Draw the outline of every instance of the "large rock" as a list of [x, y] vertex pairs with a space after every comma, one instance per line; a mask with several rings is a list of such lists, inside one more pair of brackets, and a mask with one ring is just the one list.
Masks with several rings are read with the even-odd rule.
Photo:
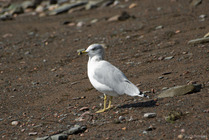
[[54, 10], [49, 12], [49, 15], [55, 15], [63, 13], [68, 11], [73, 8], [74, 8], [87, 4], [87, 2], [81, 2], [83, 1], [71, 4], [65, 4], [61, 6], [56, 9], [54, 9]]
[[24, 13], [24, 9], [23, 9], [22, 5], [18, 4], [14, 4], [10, 5], [8, 9], [9, 11], [9, 13], [13, 14], [11, 15], [15, 14], [19, 14]]
[[158, 95], [158, 98], [162, 98], [171, 97], [184, 95], [189, 93], [196, 92], [200, 91], [201, 87], [201, 85], [194, 85], [190, 84], [192, 85], [186, 85], [173, 87], [168, 89], [164, 91]]
[[34, 2], [30, 1], [24, 1], [21, 5], [23, 9], [32, 8], [34, 8], [35, 7]]
[[65, 134], [70, 135], [79, 133], [84, 132], [87, 128], [84, 124], [83, 126], [77, 125], [73, 126], [75, 127], [70, 128], [70, 129], [63, 132], [63, 134]]
[[68, 139], [68, 135], [71, 135], [80, 133], [84, 132], [87, 128], [87, 126], [85, 125], [79, 126], [81, 125], [76, 125], [67, 130], [62, 132], [62, 133], [50, 136], [47, 136], [34, 139], [37, 140], [66, 140]]
[[1, 21], [12, 20], [13, 19], [12, 15], [7, 13], [3, 15], [0, 15], [0, 21], [3, 20]]
[[47, 136], [39, 138], [34, 139], [36, 140], [67, 140], [68, 139], [68, 135], [66, 134], [61, 134], [63, 133], [54, 135], [50, 136]]
[[88, 10], [99, 7], [104, 1], [105, 0], [92, 0], [90, 1], [89, 1], [85, 8], [87, 9], [85, 10]]

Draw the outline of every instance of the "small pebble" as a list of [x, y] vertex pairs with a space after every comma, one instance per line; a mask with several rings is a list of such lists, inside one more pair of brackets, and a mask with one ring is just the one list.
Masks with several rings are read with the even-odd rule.
[[170, 60], [174, 58], [173, 56], [171, 56], [163, 58], [166, 60]]
[[95, 106], [93, 106], [92, 109], [93, 110], [97, 107]]
[[119, 121], [124, 121], [125, 119], [125, 117], [121, 116], [119, 116]]
[[80, 121], [84, 121], [86, 120], [82, 118], [84, 117], [78, 117], [80, 118], [76, 118], [75, 121], [82, 122]]
[[158, 57], [158, 60], [163, 60], [164, 58], [165, 57], [162, 56]]
[[158, 26], [155, 28], [156, 30], [161, 29], [164, 27], [161, 25], [159, 26]]
[[27, 52], [26, 50], [25, 55], [27, 55], [31, 54], [28, 50]]
[[181, 133], [179, 136], [178, 134], [178, 139], [182, 139], [183, 137], [183, 135]]
[[167, 87], [163, 87], [162, 90], [167, 90], [169, 88]]
[[156, 113], [145, 113], [144, 116], [146, 118], [152, 118], [156, 117]]
[[53, 116], [56, 117], [58, 116], [58, 113], [54, 113]]
[[13, 121], [12, 120], [11, 125], [16, 126], [20, 123], [17, 121]]
[[85, 135], [83, 133], [79, 135], [82, 137]]
[[206, 18], [206, 15], [203, 14], [198, 17], [203, 19]]
[[84, 112], [82, 115], [81, 113], [81, 117], [84, 117], [86, 115], [90, 115], [92, 114], [88, 111]]
[[13, 91], [17, 91], [17, 89], [15, 88], [13, 88]]
[[191, 0], [190, 5], [190, 6], [195, 7], [203, 2], [201, 1], [203, 0]]
[[177, 34], [181, 32], [180, 30], [176, 30], [175, 33]]
[[91, 24], [95, 24], [94, 23], [98, 22], [98, 19], [93, 19], [91, 22]]
[[128, 128], [124, 127], [123, 126], [122, 130], [126, 130]]
[[158, 7], [157, 10], [158, 11], [162, 10], [162, 8], [160, 7]]
[[75, 23], [71, 22], [73, 23], [69, 23], [68, 26], [75, 26]]
[[165, 77], [161, 76], [159, 77], [157, 78], [159, 79], [163, 79]]
[[28, 136], [29, 135], [30, 136], [34, 136], [38, 134], [37, 132], [29, 132]]
[[108, 20], [109, 22], [118, 21], [119, 15], [115, 15], [115, 16], [108, 18]]
[[152, 126], [148, 126], [150, 127], [145, 130], [147, 131], [151, 131], [157, 129], [151, 125]]
[[62, 122], [66, 117], [62, 117], [62, 118], [58, 120], [58, 122]]
[[89, 110], [89, 108], [87, 107], [83, 107], [78, 110], [83, 111]]
[[170, 106], [171, 104], [170, 103], [166, 103], [165, 106]]
[[85, 23], [81, 21], [79, 22], [78, 22], [76, 26], [78, 27], [82, 27], [84, 24]]
[[126, 39], [130, 39], [132, 37], [128, 35], [127, 37], [126, 35]]
[[147, 131], [143, 131], [143, 134], [147, 134]]
[[137, 6], [137, 4], [135, 3], [131, 3], [133, 4], [129, 5], [129, 9], [131, 9]]
[[202, 112], [206, 113], [209, 113], [209, 109], [207, 109]]
[[185, 129], [181, 129], [181, 132], [184, 133], [185, 131]]
[[115, 6], [119, 4], [120, 2], [117, 0], [115, 1], [114, 1], [113, 5]]
[[32, 85], [38, 85], [39, 83], [40, 82], [36, 82], [32, 81], [32, 83], [31, 81]]
[[134, 120], [132, 116], [131, 115], [128, 121], [133, 121]]
[[44, 11], [44, 7], [40, 5], [34, 10], [38, 13], [42, 13]]

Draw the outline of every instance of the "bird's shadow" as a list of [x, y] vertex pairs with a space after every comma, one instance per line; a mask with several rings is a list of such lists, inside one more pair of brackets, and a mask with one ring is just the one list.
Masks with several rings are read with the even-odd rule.
[[153, 100], [148, 100], [150, 101], [140, 102], [128, 104], [125, 104], [121, 106], [117, 107], [120, 108], [132, 108], [145, 107], [152, 107], [156, 106], [157, 101]]

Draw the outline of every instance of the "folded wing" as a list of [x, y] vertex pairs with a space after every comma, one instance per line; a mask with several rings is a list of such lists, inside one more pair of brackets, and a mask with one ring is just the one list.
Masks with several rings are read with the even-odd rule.
[[112, 89], [120, 95], [125, 94], [132, 96], [138, 96], [140, 92], [138, 88], [131, 82], [127, 79], [125, 75], [117, 68], [108, 62], [106, 61], [101, 61], [99, 67], [95, 69], [93, 77], [100, 83], [105, 85]]

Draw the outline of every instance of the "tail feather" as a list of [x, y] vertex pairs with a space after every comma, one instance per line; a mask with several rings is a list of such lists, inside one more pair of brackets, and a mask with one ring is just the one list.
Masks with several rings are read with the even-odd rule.
[[127, 80], [127, 81], [124, 82], [124, 85], [125, 89], [124, 93], [130, 96], [139, 96], [141, 92], [139, 90], [134, 84]]
[[134, 84], [127, 80], [124, 84], [125, 88], [126, 86], [125, 90], [125, 94], [129, 95], [130, 96], [134, 96], [145, 97], [149, 98], [150, 97], [139, 91], [139, 90]]

